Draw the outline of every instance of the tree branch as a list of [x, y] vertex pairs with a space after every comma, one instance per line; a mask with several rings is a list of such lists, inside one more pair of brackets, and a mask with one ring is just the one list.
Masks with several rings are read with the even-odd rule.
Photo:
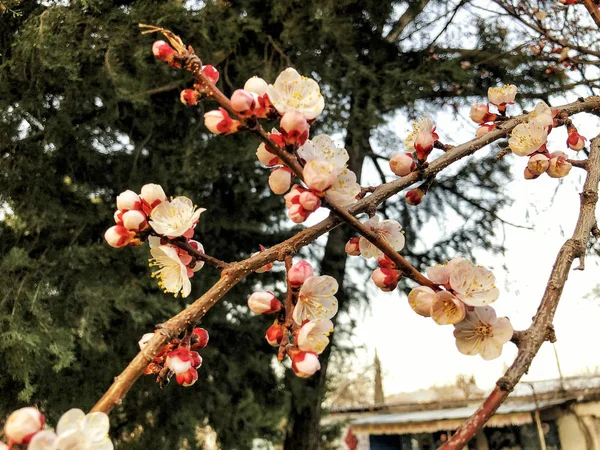
[[413, 22], [416, 18], [424, 9], [428, 4], [431, 0], [419, 0], [414, 4], [409, 4], [407, 9], [398, 20], [395, 24], [392, 29], [388, 34], [385, 39], [389, 42], [395, 42], [399, 37], [402, 32], [409, 24]]
[[543, 342], [548, 338], [549, 332], [553, 333], [552, 321], [573, 262], [577, 258], [584, 258], [588, 239], [596, 222], [595, 211], [598, 200], [598, 185], [600, 181], [600, 135], [593, 139], [587, 170], [587, 175], [580, 198], [580, 213], [572, 237], [565, 242], [558, 253], [549, 281], [531, 326], [519, 336], [519, 349], [516, 359], [504, 375], [497, 381], [497, 385], [489, 396], [476, 412], [459, 427], [456, 433], [440, 450], [461, 450], [474, 435], [490, 418], [504, 401], [520, 379], [527, 371], [533, 359], [539, 350]]

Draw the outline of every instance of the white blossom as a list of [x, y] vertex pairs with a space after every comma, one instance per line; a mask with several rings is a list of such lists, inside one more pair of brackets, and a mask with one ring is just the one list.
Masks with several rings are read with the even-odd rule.
[[511, 149], [517, 156], [527, 156], [533, 153], [546, 143], [548, 134], [548, 129], [545, 125], [544, 120], [531, 120], [531, 121], [517, 125], [512, 132], [508, 142]]
[[308, 163], [309, 162], [315, 160], [322, 160], [332, 163], [337, 177], [346, 167], [346, 164], [349, 159], [348, 152], [342, 147], [338, 147], [332, 139], [327, 135], [320, 135], [311, 140], [307, 140], [298, 150], [298, 155]]
[[311, 120], [319, 116], [324, 108], [324, 99], [320, 92], [320, 88], [315, 80], [302, 76], [294, 68], [287, 68], [278, 76], [274, 84], [267, 87], [267, 93], [271, 102], [277, 110], [282, 115], [291, 110], [295, 110], [303, 114], [307, 120]]
[[337, 312], [338, 308], [338, 302], [335, 296], [338, 290], [338, 283], [333, 277], [325, 275], [323, 276], [311, 276], [305, 280], [299, 292], [298, 301], [293, 312], [293, 319], [299, 326], [306, 320], [315, 321], [327, 319], [331, 319]]
[[182, 297], [187, 297], [191, 291], [191, 284], [188, 277], [191, 276], [192, 271], [185, 266], [181, 261], [175, 248], [167, 245], [161, 245], [151, 249], [151, 253], [152, 257], [150, 265], [160, 267], [151, 276], [159, 279], [159, 286], [166, 292], [173, 293], [176, 297], [181, 291]]
[[200, 214], [206, 210], [205, 208], [196, 208], [193, 203], [189, 198], [181, 196], [167, 202], [163, 202], [154, 208], [151, 214], [150, 225], [158, 234], [170, 237], [176, 237], [181, 236], [193, 228], [198, 221]]
[[491, 271], [481, 266], [473, 266], [469, 261], [468, 264], [458, 264], [452, 271], [449, 278], [449, 282], [455, 295], [466, 304], [470, 306], [484, 306], [497, 300], [499, 292], [495, 285], [495, 277]]
[[513, 103], [515, 99], [517, 91], [517, 87], [514, 85], [505, 85], [501, 87], [494, 87], [488, 89], [488, 98], [489, 102], [495, 105], [500, 105], [508, 103]]
[[329, 335], [333, 330], [333, 324], [331, 320], [327, 319], [326, 320], [316, 321], [310, 321], [302, 325], [298, 333], [297, 344], [300, 350], [313, 352], [320, 355], [325, 349], [329, 343]]
[[[401, 251], [405, 244], [405, 237], [401, 231], [402, 229], [401, 225], [396, 221], [390, 219], [382, 221], [378, 215], [375, 215], [362, 224], [367, 227], [380, 236], [384, 240], [388, 242], [395, 251]], [[365, 238], [361, 236], [359, 242], [360, 254], [366, 259], [378, 257], [384, 253]]]
[[337, 177], [336, 180], [326, 194], [327, 199], [338, 204], [340, 206], [344, 207], [357, 202], [357, 196], [361, 190], [360, 186], [356, 181], [356, 174], [352, 171], [348, 169], [344, 169]]
[[435, 128], [432, 121], [430, 117], [422, 117], [416, 121], [412, 123], [413, 130], [407, 137], [404, 142], [406, 151], [408, 152], [412, 152], [415, 150], [414, 145], [418, 135], [422, 132], [430, 133], [430, 134], [434, 133]]
[[465, 319], [462, 322], [455, 324], [454, 335], [456, 339], [456, 345], [459, 351], [466, 355], [475, 355], [479, 354], [485, 360], [491, 360], [501, 356], [503, 345], [509, 341], [513, 334], [513, 330], [512, 326], [507, 318], [497, 318], [494, 309], [488, 306], [484, 307], [477, 307], [472, 311], [467, 311]]

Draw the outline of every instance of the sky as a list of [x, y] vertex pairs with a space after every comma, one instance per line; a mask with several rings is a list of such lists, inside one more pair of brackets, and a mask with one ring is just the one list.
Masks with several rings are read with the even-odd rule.
[[[575, 168], [561, 181], [544, 175], [536, 180], [524, 180], [522, 175], [527, 159], [509, 155], [513, 164], [513, 178], [505, 185], [506, 194], [516, 201], [499, 215], [502, 219], [528, 228], [505, 226], [506, 255], [494, 255], [484, 249], [476, 251], [477, 263], [493, 270], [501, 295], [493, 305], [498, 315], [509, 317], [514, 329], [523, 330], [528, 327], [540, 301], [558, 250], [573, 231], [579, 212], [579, 191], [583, 183], [585, 171]], [[506, 345], [500, 358], [486, 362], [478, 356], [464, 356], [456, 349], [452, 326], [438, 326], [431, 319], [418, 316], [409, 307], [405, 292], [377, 293], [370, 298], [370, 310], [356, 310], [349, 312], [358, 322], [352, 342], [359, 350], [356, 357], [358, 367], [371, 365], [376, 349], [384, 370], [384, 391], [387, 395], [453, 383], [458, 374], [474, 374], [479, 388], [490, 389], [516, 356], [516, 347], [510, 343]], [[564, 377], [600, 370], [600, 352], [596, 352], [594, 343], [600, 341], [600, 299], [591, 296], [592, 289], [600, 283], [599, 258], [587, 257], [585, 271], [571, 271], [554, 322], [557, 338], [556, 349]], [[475, 124], [470, 123], [466, 109], [458, 121], [443, 111], [435, 118], [440, 136], [445, 143], [459, 144], [474, 137]], [[545, 342], [524, 380], [558, 379], [559, 373], [552, 343]], [[573, 118], [580, 132], [589, 139], [600, 131], [600, 120], [594, 116], [581, 114]], [[565, 150], [566, 130], [557, 128], [550, 136], [550, 150]], [[410, 124], [403, 116], [397, 116], [393, 122], [398, 134], [403, 139]], [[574, 95], [553, 102], [557, 105], [576, 99]], [[520, 114], [520, 108], [515, 105], [509, 114]], [[575, 159], [584, 158], [569, 150], [569, 156]], [[432, 228], [429, 233], [440, 232]]]

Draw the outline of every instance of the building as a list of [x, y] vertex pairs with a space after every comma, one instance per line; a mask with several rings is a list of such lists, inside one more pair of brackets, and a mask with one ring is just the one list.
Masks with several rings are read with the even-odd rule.
[[[503, 405], [464, 450], [600, 450], [600, 376], [588, 376], [533, 382], [520, 382]], [[442, 445], [460, 424], [476, 410], [485, 395], [476, 389], [466, 395], [438, 400], [388, 401], [384, 403], [348, 408], [331, 408], [327, 422], [343, 424], [344, 430], [338, 446], [341, 450], [433, 450]], [[427, 398], [426, 392], [421, 392], [417, 398]]]

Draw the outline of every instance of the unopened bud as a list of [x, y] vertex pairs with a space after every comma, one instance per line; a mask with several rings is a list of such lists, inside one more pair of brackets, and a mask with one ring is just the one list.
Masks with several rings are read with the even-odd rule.
[[420, 204], [425, 194], [423, 190], [419, 188], [415, 189], [414, 189], [407, 192], [405, 197], [408, 204], [415, 206]]
[[265, 338], [270, 345], [276, 347], [280, 345], [284, 333], [283, 326], [277, 323], [272, 325], [267, 329], [266, 333]]
[[387, 292], [393, 291], [397, 286], [400, 279], [400, 273], [398, 270], [386, 268], [377, 268], [372, 274], [372, 279], [376, 286], [380, 288], [382, 291]]
[[303, 208], [308, 211], [314, 211], [321, 206], [321, 199], [311, 191], [308, 190], [300, 194], [299, 201]]
[[411, 154], [407, 153], [398, 153], [393, 155], [389, 162], [390, 168], [395, 175], [400, 176], [405, 176], [409, 174], [416, 168], [416, 164]]
[[292, 288], [299, 288], [309, 277], [313, 276], [314, 270], [310, 263], [304, 260], [300, 260], [293, 265], [290, 269], [287, 274], [287, 278], [288, 282]]
[[292, 368], [296, 375], [301, 378], [307, 378], [311, 376], [315, 373], [321, 368], [319, 360], [317, 355], [313, 352], [309, 352], [299, 351], [293, 356], [292, 361]]
[[261, 143], [258, 148], [256, 154], [259, 161], [266, 166], [273, 166], [279, 164], [279, 157], [269, 151], [264, 143]]
[[249, 297], [248, 302], [248, 306], [253, 313], [258, 314], [272, 314], [280, 311], [282, 307], [281, 302], [270, 292], [255, 292]]
[[476, 137], [481, 137], [483, 136], [495, 128], [496, 126], [495, 124], [487, 125], [485, 124], [481, 126], [476, 130]]
[[544, 154], [537, 153], [530, 157], [528, 163], [527, 168], [531, 174], [535, 176], [539, 176], [547, 170], [549, 166], [549, 159]]
[[300, 195], [307, 190], [303, 187], [297, 184], [295, 184], [291, 189], [284, 197], [286, 203], [286, 207], [289, 208], [295, 204], [300, 204]]
[[267, 91], [268, 86], [267, 82], [263, 79], [255, 76], [246, 81], [244, 86], [244, 90], [254, 93], [262, 97]]
[[567, 140], [567, 144], [569, 148], [573, 150], [578, 151], [584, 148], [585, 144], [586, 138], [579, 134], [577, 130], [573, 126], [569, 131]]
[[306, 210], [299, 204], [294, 204], [290, 205], [287, 212], [288, 218], [297, 224], [303, 223], [309, 216], [311, 212]]
[[550, 154], [550, 159], [549, 166], [547, 170], [547, 174], [551, 177], [556, 178], [561, 178], [566, 176], [570, 171], [573, 165], [567, 161], [567, 157], [565, 153], [560, 151], [557, 151]]
[[291, 185], [292, 179], [292, 171], [287, 168], [277, 168], [272, 171], [270, 175], [268, 180], [269, 186], [274, 193], [279, 195], [283, 194], [289, 190]]
[[213, 110], [206, 113], [204, 115], [205, 126], [213, 133], [218, 135], [221, 134], [230, 134], [238, 131], [240, 124], [240, 122], [231, 118], [225, 109], [221, 108], [217, 110]]
[[217, 69], [214, 66], [210, 65], [206, 65], [202, 67], [202, 71], [204, 74], [211, 82], [215, 84], [218, 82], [219, 78], [219, 73]]
[[196, 105], [201, 96], [200, 92], [197, 91], [193, 89], [186, 89], [180, 92], [180, 100], [184, 105], [191, 106]]
[[251, 93], [242, 89], [238, 89], [233, 92], [231, 99], [231, 105], [232, 109], [238, 112], [245, 112], [249, 111], [254, 108], [255, 104], [255, 99]]
[[434, 146], [435, 139], [433, 137], [431, 132], [426, 131], [422, 131], [418, 133], [418, 134], [414, 143], [415, 152], [418, 160], [425, 161], [432, 150]]
[[346, 243], [345, 250], [348, 255], [354, 256], [358, 256], [361, 254], [360, 251], [359, 245], [360, 237], [353, 237]]
[[185, 347], [178, 347], [178, 348], [168, 353], [166, 360], [166, 364], [169, 369], [177, 375], [182, 374], [188, 371], [192, 366], [193, 362], [193, 358], [191, 353], [189, 349]]
[[310, 127], [306, 119], [303, 114], [295, 110], [290, 110], [284, 114], [280, 122], [280, 129], [285, 143], [289, 145], [303, 145], [306, 141], [308, 137]]
[[526, 167], [524, 170], [524, 179], [529, 180], [538, 178], [540, 176], [534, 174]]
[[116, 248], [120, 248], [126, 246], [130, 242], [134, 235], [134, 234], [121, 225], [116, 225], [106, 230], [104, 237], [108, 244], [112, 247]]
[[148, 216], [154, 208], [162, 202], [167, 201], [167, 197], [163, 189], [160, 185], [151, 183], [143, 186], [142, 185], [140, 197], [142, 201], [143, 210]]
[[418, 288], [412, 289], [408, 296], [408, 301], [411, 308], [418, 314], [425, 317], [431, 317], [431, 306], [436, 299], [435, 291], [427, 286], [419, 286]]
[[198, 327], [193, 330], [191, 338], [191, 348], [196, 349], [201, 349], [206, 347], [209, 341], [209, 336], [208, 331], [202, 328]]
[[177, 383], [184, 387], [188, 387], [194, 384], [198, 379], [198, 374], [195, 368], [192, 367], [185, 372], [176, 375], [176, 379]]
[[174, 49], [168, 44], [164, 41], [160, 40], [155, 42], [154, 43], [152, 49], [154, 55], [157, 59], [168, 62], [172, 61], [176, 53]]
[[141, 211], [135, 210], [130, 210], [125, 212], [122, 216], [122, 221], [123, 225], [127, 230], [134, 231], [140, 231], [148, 227], [146, 216]]
[[143, 349], [152, 338], [154, 335], [154, 333], [147, 333], [142, 336], [142, 337], [138, 342], [140, 349]]
[[377, 262], [380, 267], [387, 268], [397, 269], [396, 263], [390, 259], [387, 255], [383, 254], [377, 258]]
[[45, 419], [38, 409], [33, 407], [26, 407], [17, 410], [10, 414], [6, 422], [4, 429], [5, 434], [9, 441], [17, 445], [29, 443], [34, 434], [38, 432], [44, 427]]
[[487, 122], [489, 120], [484, 120], [487, 118], [489, 111], [489, 104], [475, 104], [471, 106], [470, 113], [470, 117], [474, 122], [479, 124]]
[[134, 192], [130, 190], [127, 190], [118, 195], [116, 199], [117, 209], [122, 210], [132, 210], [136, 209], [137, 210], [141, 209], [141, 200], [139, 196]]

